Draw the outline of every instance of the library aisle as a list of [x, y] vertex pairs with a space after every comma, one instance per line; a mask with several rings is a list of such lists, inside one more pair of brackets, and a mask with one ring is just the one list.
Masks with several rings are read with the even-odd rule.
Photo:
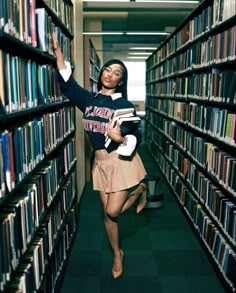
[[[226, 292], [218, 278], [206, 255], [180, 209], [174, 197], [168, 189], [163, 178], [159, 185], [164, 194], [164, 205], [161, 209], [145, 210], [136, 216], [135, 209], [131, 209], [120, 217], [120, 231], [122, 247], [125, 253], [123, 274], [118, 280], [113, 280], [111, 272], [112, 262], [112, 255], [107, 241], [102, 218], [100, 202], [98, 193], [93, 191], [91, 184], [87, 186], [80, 205], [79, 218], [79, 227], [61, 288], [61, 293], [180, 293], [207, 293], [211, 292], [218, 293]], [[148, 174], [161, 176], [145, 145], [143, 143], [139, 148], [139, 153], [143, 160]]]

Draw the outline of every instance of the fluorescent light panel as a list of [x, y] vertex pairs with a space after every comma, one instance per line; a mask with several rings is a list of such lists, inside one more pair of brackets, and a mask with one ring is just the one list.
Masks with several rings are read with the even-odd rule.
[[135, 2], [150, 3], [148, 2], [157, 3], [177, 3], [190, 4], [194, 4], [199, 3], [199, 1], [195, 1], [179, 0], [135, 0]]
[[163, 32], [106, 32], [100, 31], [102, 32], [83, 32], [83, 35], [168, 35], [171, 33]]
[[147, 55], [148, 56], [152, 54], [151, 52], [130, 52], [127, 54], [132, 55]]
[[155, 50], [158, 48], [156, 47], [131, 47], [128, 49], [133, 50]]
[[169, 33], [167, 32], [126, 32], [126, 35], [169, 35]]
[[[195, 4], [200, 2], [198, 1], [194, 1], [190, 0], [192, 1], [182, 0], [135, 0], [135, 2], [146, 3], [178, 3], [191, 4]], [[130, 2], [130, 0], [118, 0], [120, 1], [116, 0], [83, 0], [83, 2]]]
[[116, 0], [83, 0], [83, 2], [130, 2], [130, 0], [118, 0], [120, 1]]
[[147, 59], [147, 56], [128, 56], [127, 59], [143, 59], [143, 60]]
[[83, 32], [83, 35], [123, 35], [123, 32]]

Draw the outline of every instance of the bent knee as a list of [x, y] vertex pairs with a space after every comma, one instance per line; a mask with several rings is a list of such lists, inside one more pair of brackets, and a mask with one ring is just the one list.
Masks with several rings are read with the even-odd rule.
[[105, 212], [106, 217], [108, 217], [108, 218], [113, 220], [117, 218], [119, 216], [120, 212], [120, 211], [115, 210], [111, 209], [106, 209]]

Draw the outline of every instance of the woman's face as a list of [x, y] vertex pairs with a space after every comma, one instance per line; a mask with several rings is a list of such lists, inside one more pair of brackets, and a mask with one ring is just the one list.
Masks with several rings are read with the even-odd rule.
[[122, 66], [119, 64], [113, 64], [105, 68], [101, 77], [101, 82], [103, 86], [104, 87], [108, 89], [114, 89], [123, 82], [121, 81], [123, 76], [122, 70]]

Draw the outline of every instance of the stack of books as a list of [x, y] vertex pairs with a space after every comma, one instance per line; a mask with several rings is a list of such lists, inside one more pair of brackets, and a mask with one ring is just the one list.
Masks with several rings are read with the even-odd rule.
[[[113, 128], [114, 127], [116, 127], [118, 123], [119, 124], [121, 128], [121, 133], [122, 135], [126, 135], [132, 132], [132, 130], [137, 126], [135, 125], [141, 121], [140, 117], [136, 116], [135, 117], [134, 110], [136, 109], [132, 108], [125, 108], [123, 109], [119, 109], [115, 111], [112, 117]], [[112, 140], [107, 134], [106, 132], [105, 134], [106, 137], [105, 142], [105, 148], [108, 148]]]

